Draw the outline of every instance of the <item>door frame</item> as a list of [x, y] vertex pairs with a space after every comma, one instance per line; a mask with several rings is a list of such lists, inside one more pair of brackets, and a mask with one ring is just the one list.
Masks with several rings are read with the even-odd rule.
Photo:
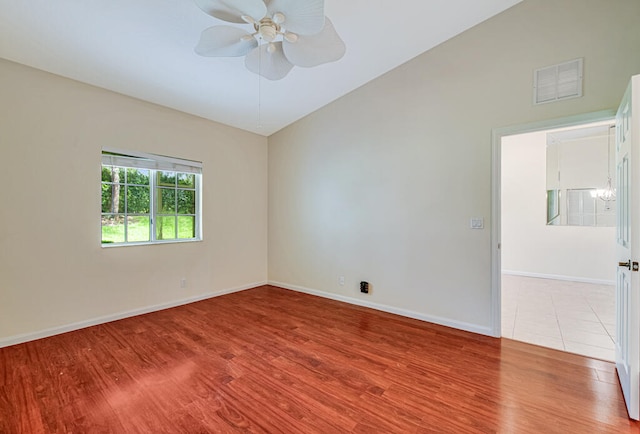
[[531, 123], [516, 125], [492, 129], [492, 167], [491, 190], [491, 246], [492, 250], [491, 259], [491, 322], [492, 336], [498, 338], [502, 337], [501, 328], [501, 251], [500, 247], [501, 239], [501, 148], [503, 137], [546, 130], [576, 126], [603, 121], [615, 120], [616, 110], [605, 110], [561, 118], [552, 119]]

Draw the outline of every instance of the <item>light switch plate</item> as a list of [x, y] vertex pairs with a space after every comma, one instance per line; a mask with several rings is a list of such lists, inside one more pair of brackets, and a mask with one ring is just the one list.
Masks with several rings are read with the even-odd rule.
[[481, 217], [472, 217], [470, 221], [470, 225], [471, 229], [483, 229], [484, 227], [484, 219]]

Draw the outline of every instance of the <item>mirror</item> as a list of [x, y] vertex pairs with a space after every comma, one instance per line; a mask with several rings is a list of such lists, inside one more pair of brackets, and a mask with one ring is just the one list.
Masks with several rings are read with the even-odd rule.
[[547, 225], [592, 226], [604, 227], [615, 226], [615, 200], [606, 200], [609, 176], [611, 180], [610, 188], [615, 192], [615, 126], [609, 123], [592, 126], [552, 131], [547, 134], [546, 164], [547, 214]]

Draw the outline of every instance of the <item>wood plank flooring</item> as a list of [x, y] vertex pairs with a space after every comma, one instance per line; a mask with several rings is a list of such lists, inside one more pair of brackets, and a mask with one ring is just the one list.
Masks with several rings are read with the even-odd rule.
[[269, 286], [263, 287], [0, 349], [0, 433], [233, 433], [237, 432], [302, 433], [492, 433], [639, 433], [639, 425], [628, 420], [613, 364], [504, 339], [489, 338]]

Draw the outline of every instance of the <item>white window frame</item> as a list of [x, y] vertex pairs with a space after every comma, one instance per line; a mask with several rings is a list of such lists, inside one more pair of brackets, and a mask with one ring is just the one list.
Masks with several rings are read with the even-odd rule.
[[[149, 241], [139, 241], [112, 243], [102, 243], [102, 223], [100, 227], [100, 234], [101, 246], [106, 248], [126, 246], [160, 244], [169, 244], [202, 241], [202, 163], [195, 161], [140, 152], [105, 147], [102, 149], [101, 170], [103, 166], [114, 166], [124, 168], [145, 169], [150, 170], [149, 189], [150, 193], [149, 202], [150, 234]], [[157, 214], [162, 215], [156, 212], [157, 193], [161, 187], [157, 185], [156, 173], [160, 171], [168, 171], [182, 173], [187, 173], [195, 175], [195, 214], [184, 214], [195, 217], [195, 238], [158, 240], [156, 230]], [[175, 191], [181, 188], [176, 184]], [[101, 207], [100, 216], [104, 214]], [[176, 210], [176, 216], [180, 215]], [[128, 214], [125, 208], [125, 215]]]

